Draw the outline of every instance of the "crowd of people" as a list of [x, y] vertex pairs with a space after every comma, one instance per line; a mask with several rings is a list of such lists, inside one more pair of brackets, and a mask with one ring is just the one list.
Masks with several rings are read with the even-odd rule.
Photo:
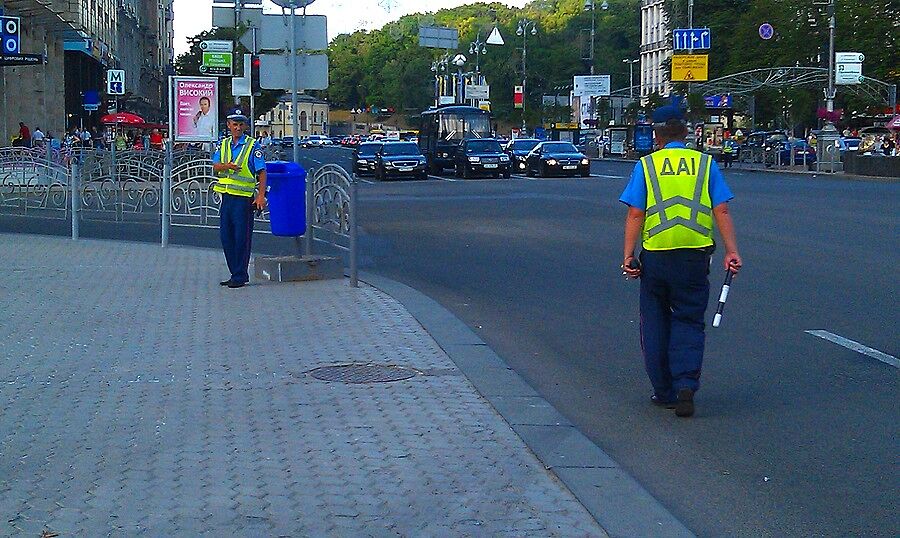
[[33, 131], [23, 122], [19, 122], [19, 132], [12, 140], [12, 146], [42, 148], [49, 147], [56, 150], [63, 149], [83, 148], [96, 149], [110, 149], [114, 146], [116, 150], [121, 151], [132, 149], [137, 150], [152, 149], [163, 150], [164, 137], [159, 129], [133, 129], [127, 130], [122, 127], [93, 127], [89, 128], [72, 127], [69, 131], [58, 137], [49, 131], [45, 133], [38, 125]]

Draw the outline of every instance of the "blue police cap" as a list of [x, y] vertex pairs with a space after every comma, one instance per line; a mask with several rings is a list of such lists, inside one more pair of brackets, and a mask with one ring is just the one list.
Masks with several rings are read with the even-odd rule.
[[653, 111], [652, 118], [654, 123], [665, 123], [671, 120], [684, 121], [684, 112], [681, 107], [675, 104], [669, 104], [660, 107]]
[[242, 109], [237, 106], [229, 111], [227, 118], [229, 120], [242, 122], [246, 123], [250, 122], [248, 118], [244, 113]]

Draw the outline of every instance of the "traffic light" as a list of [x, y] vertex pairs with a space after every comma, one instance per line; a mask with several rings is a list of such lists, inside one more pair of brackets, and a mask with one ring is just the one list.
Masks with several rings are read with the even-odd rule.
[[251, 57], [251, 69], [250, 73], [251, 83], [251, 91], [254, 96], [257, 96], [261, 95], [260, 75], [260, 66], [261, 62], [259, 56], [255, 55]]

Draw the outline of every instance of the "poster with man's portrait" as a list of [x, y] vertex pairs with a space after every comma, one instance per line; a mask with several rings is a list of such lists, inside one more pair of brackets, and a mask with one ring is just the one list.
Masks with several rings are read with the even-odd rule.
[[218, 138], [218, 79], [211, 77], [174, 77], [174, 121], [175, 125], [174, 136], [176, 142], [215, 142]]

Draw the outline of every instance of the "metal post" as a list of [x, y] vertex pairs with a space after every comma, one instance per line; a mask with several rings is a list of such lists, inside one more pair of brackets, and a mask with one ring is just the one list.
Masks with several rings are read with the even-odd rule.
[[[253, 91], [252, 73], [252, 69], [249, 70], [250, 78], [250, 92], [249, 101], [250, 113], [249, 117], [250, 137], [256, 137], [255, 126], [255, 95]], [[252, 43], [251, 58], [252, 63], [253, 57], [257, 55], [257, 30], [254, 26], [251, 30]]]
[[[834, 84], [835, 54], [835, 28], [836, 24], [835, 13], [835, 0], [829, 0], [828, 8], [829, 24], [829, 56], [828, 79], [828, 86], [826, 98], [826, 108], [828, 112], [833, 112], [835, 92]], [[831, 123], [830, 119], [826, 120]]]
[[593, 2], [590, 4], [591, 8], [591, 27], [590, 38], [591, 42], [590, 49], [590, 74], [593, 75], [595, 74], [595, 5]]
[[166, 147], [164, 170], [161, 187], [161, 247], [168, 247], [171, 215], [170, 208], [171, 203], [170, 201], [173, 167], [173, 152], [172, 145], [170, 142]]
[[314, 230], [313, 226], [314, 210], [314, 195], [313, 191], [314, 187], [314, 183], [312, 180], [313, 173], [307, 174], [306, 183], [306, 228], [304, 236], [304, 254], [307, 256], [311, 256], [313, 252]]
[[522, 64], [523, 77], [522, 82], [522, 133], [526, 131], [526, 81], [527, 80], [526, 73], [526, 62], [527, 28], [527, 24], [523, 26], [523, 41]]
[[351, 287], [358, 287], [358, 224], [357, 211], [358, 183], [355, 178], [352, 178], [350, 186], [350, 279]]
[[70, 178], [71, 220], [71, 237], [74, 241], [79, 239], [80, 211], [81, 202], [80, 193], [80, 167], [77, 161], [72, 163], [70, 170]]
[[291, 36], [290, 43], [291, 49], [290, 53], [291, 57], [292, 103], [293, 157], [293, 162], [299, 162], [299, 143], [298, 139], [299, 133], [298, 91], [296, 29], [296, 21], [295, 4], [291, 2], [290, 11], [290, 28]]
[[633, 99], [633, 68], [634, 62], [630, 59], [628, 60], [629, 64], [629, 99]]

